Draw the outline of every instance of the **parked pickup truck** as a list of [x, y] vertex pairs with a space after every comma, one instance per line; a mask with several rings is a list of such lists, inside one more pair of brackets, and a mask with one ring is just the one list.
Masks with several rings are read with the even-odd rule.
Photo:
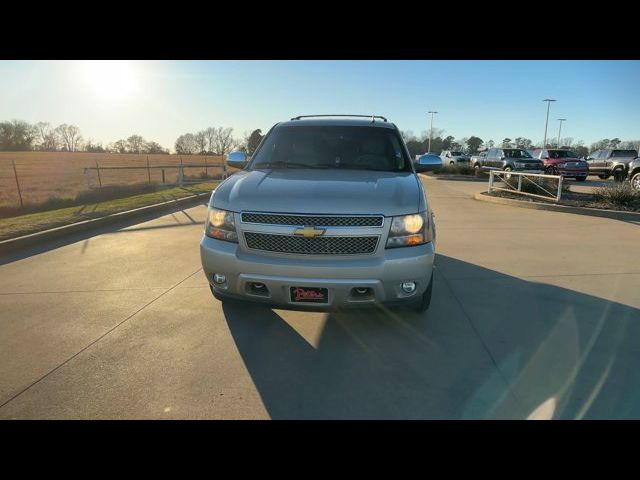
[[554, 175], [560, 175], [569, 178], [573, 178], [579, 181], [585, 181], [589, 173], [589, 168], [587, 162], [581, 160], [575, 152], [565, 149], [538, 149], [533, 150], [532, 156], [543, 161], [545, 174]]
[[487, 153], [486, 149], [485, 151], [480, 152], [476, 155], [472, 155], [470, 158], [470, 166], [474, 168], [479, 169], [482, 167], [482, 162], [485, 158]]
[[485, 156], [476, 162], [476, 168], [489, 169], [498, 169], [506, 171], [530, 171], [538, 173], [542, 173], [544, 168], [543, 162], [532, 157], [526, 150], [513, 148], [492, 148], [487, 151]]
[[452, 165], [469, 163], [470, 158], [462, 152], [449, 150], [445, 150], [441, 152], [440, 157], [442, 160], [443, 165]]
[[226, 159], [230, 166], [242, 169], [218, 185], [211, 197], [200, 250], [203, 269], [214, 297], [224, 302], [240, 301], [287, 309], [325, 310], [344, 307], [389, 306], [411, 306], [420, 312], [428, 309], [432, 295], [436, 232], [433, 214], [417, 172], [439, 169], [443, 164], [438, 156], [426, 155], [413, 162], [397, 127], [382, 117], [327, 118], [320, 116], [295, 118], [272, 126], [249, 161], [244, 152], [232, 152]]
[[631, 185], [636, 191], [640, 192], [640, 157], [636, 157], [633, 161], [629, 162], [628, 169], [629, 180]]
[[635, 150], [602, 149], [604, 150], [598, 150], [588, 155], [585, 159], [589, 167], [589, 175], [596, 175], [603, 180], [613, 176], [616, 181], [623, 181], [626, 177], [628, 173], [628, 164], [638, 156], [638, 152]]

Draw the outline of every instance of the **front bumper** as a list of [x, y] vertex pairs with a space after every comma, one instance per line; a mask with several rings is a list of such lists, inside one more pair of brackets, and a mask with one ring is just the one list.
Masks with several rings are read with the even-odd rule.
[[560, 168], [558, 171], [561, 176], [566, 177], [572, 178], [581, 177], [587, 177], [589, 173], [588, 168]]
[[[326, 257], [314, 255], [268, 255], [249, 253], [241, 249], [238, 244], [218, 240], [203, 236], [200, 247], [203, 270], [216, 296], [260, 303], [285, 308], [315, 310], [325, 310], [340, 307], [355, 307], [385, 303], [410, 303], [418, 301], [427, 288], [432, 274], [435, 254], [433, 243], [410, 247], [386, 249], [383, 256]], [[328, 302], [323, 304], [292, 302], [289, 295], [290, 287], [319, 287], [328, 289]], [[263, 283], [267, 288], [267, 295], [252, 293], [250, 286], [253, 282]], [[402, 290], [401, 283], [410, 281], [417, 283], [415, 291], [409, 295]], [[354, 296], [353, 288], [368, 288], [371, 294], [365, 298]], [[213, 277], [214, 273], [226, 275], [226, 283], [222, 286], [214, 284]]]

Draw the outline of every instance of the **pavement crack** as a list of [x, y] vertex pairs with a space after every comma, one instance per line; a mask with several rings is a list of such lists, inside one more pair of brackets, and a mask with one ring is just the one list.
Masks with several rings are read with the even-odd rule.
[[150, 305], [167, 294], [202, 270], [200, 267], [197, 270], [180, 281], [141, 307], [101, 335], [77, 352], [57, 366], [18, 392], [0, 405], [0, 409], [14, 400], [68, 363], [82, 353], [104, 338]]

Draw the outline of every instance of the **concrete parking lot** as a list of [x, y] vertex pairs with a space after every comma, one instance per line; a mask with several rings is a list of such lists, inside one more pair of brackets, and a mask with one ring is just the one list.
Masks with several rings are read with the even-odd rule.
[[489, 204], [471, 199], [484, 183], [423, 179], [437, 216], [438, 252], [433, 302], [426, 314], [378, 309], [373, 311], [324, 313], [289, 312], [242, 305], [225, 308], [211, 296], [200, 265], [198, 245], [207, 208], [203, 205], [130, 226], [0, 259], [0, 419], [81, 418], [199, 418], [203, 419], [366, 418], [436, 418], [459, 419], [510, 418], [640, 418], [640, 263], [637, 258], [640, 226], [631, 222]]

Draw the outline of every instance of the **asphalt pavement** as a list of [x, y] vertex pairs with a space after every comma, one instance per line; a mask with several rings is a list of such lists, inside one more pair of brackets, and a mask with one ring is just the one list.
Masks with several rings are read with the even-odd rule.
[[436, 215], [438, 237], [435, 282], [431, 309], [423, 314], [381, 308], [371, 311], [323, 313], [293, 312], [244, 305], [223, 307], [211, 295], [200, 266], [198, 246], [207, 207], [202, 205], [124, 228], [116, 228], [0, 258], [0, 418], [60, 419], [194, 418], [198, 419], [385, 418], [413, 419], [556, 418], [640, 418], [640, 263], [637, 259], [640, 225], [623, 221], [490, 204], [474, 200], [471, 195], [485, 188], [483, 183], [422, 178]]

